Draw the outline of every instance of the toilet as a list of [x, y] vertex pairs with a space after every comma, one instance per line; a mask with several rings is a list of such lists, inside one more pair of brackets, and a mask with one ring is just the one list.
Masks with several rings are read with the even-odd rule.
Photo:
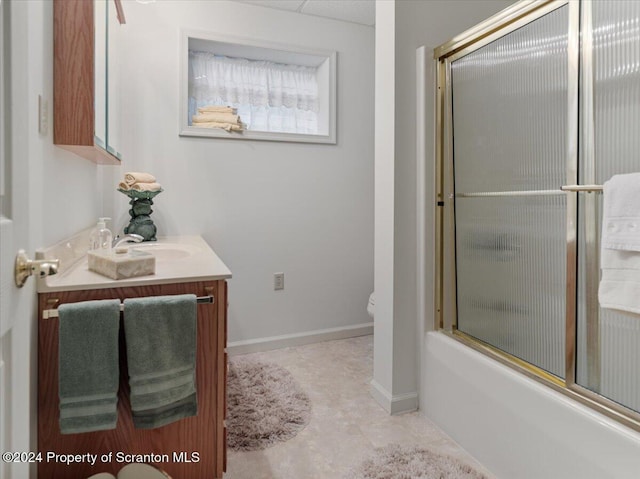
[[369, 297], [367, 308], [368, 315], [372, 318], [374, 318], [375, 302], [375, 292], [372, 292]]
[[127, 465], [120, 470], [116, 476], [106, 472], [95, 474], [86, 479], [172, 479], [169, 475], [156, 466], [151, 464], [143, 463], [133, 463]]

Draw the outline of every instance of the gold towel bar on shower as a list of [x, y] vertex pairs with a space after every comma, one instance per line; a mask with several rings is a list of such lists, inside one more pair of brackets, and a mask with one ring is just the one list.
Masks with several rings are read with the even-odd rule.
[[[42, 315], [43, 319], [57, 318], [59, 314], [57, 309], [48, 309], [43, 311]], [[198, 297], [196, 299], [198, 304], [204, 304], [202, 303], [214, 304], [214, 296], [209, 294], [208, 296]], [[120, 305], [120, 311], [122, 312], [124, 309], [124, 305], [122, 302]]]
[[590, 185], [567, 185], [561, 186], [560, 190], [567, 192], [589, 192], [587, 193], [596, 192], [603, 192], [603, 185], [596, 185], [592, 184]]

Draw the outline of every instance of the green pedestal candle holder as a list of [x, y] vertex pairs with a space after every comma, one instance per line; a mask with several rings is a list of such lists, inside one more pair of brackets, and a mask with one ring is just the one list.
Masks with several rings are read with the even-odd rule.
[[154, 191], [148, 191], [126, 190], [119, 189], [117, 190], [129, 197], [131, 208], [129, 211], [131, 218], [129, 225], [123, 229], [125, 234], [140, 234], [144, 239], [144, 241], [157, 241], [156, 235], [157, 229], [150, 216], [153, 211], [151, 207], [153, 203], [152, 199], [164, 190]]

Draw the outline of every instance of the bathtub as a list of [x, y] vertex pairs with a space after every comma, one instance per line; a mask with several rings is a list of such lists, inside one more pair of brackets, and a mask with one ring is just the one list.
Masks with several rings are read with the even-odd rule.
[[425, 334], [422, 346], [420, 408], [423, 414], [434, 422], [500, 479], [640, 479], [640, 433], [626, 427], [544, 385], [539, 383], [464, 345], [443, 333], [431, 331]]

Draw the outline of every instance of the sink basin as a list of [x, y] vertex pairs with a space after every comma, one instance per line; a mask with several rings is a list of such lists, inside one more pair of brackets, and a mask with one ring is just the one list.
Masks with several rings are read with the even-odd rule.
[[188, 258], [202, 251], [199, 247], [192, 245], [177, 243], [163, 243], [147, 242], [140, 244], [134, 244], [129, 247], [130, 250], [135, 250], [142, 251], [153, 254], [156, 259], [164, 261], [170, 261]]

